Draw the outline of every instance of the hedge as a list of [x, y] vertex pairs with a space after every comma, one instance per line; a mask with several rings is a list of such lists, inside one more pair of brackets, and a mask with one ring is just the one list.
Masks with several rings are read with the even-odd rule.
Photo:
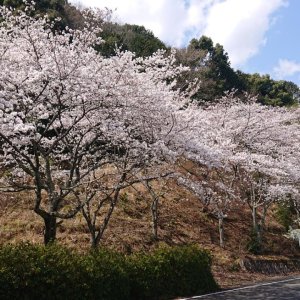
[[158, 249], [152, 253], [141, 253], [130, 256], [128, 260], [131, 290], [130, 299], [168, 299], [180, 296], [186, 296], [199, 295], [210, 291], [214, 291], [218, 288], [211, 272], [211, 256], [205, 251], [201, 250], [196, 246], [182, 246], [180, 247], [166, 247]]
[[216, 290], [217, 286], [210, 271], [211, 259], [208, 253], [195, 246], [169, 247], [160, 248], [150, 253], [139, 253], [128, 256], [109, 250], [102, 249], [83, 255], [57, 245], [52, 245], [47, 247], [28, 244], [2, 246], [0, 250], [0, 299], [101, 299], [105, 300], [116, 299], [167, 299], [179, 296], [190, 296]]

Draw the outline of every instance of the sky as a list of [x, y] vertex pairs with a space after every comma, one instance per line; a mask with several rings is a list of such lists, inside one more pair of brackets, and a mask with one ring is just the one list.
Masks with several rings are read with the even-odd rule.
[[169, 46], [178, 47], [185, 47], [192, 38], [200, 38], [202, 34], [211, 37], [214, 43], [220, 43], [228, 54], [232, 67], [250, 73], [270, 74], [272, 78], [279, 80], [282, 79], [292, 81], [300, 86], [300, 0], [71, 0], [70, 2], [76, 4], [80, 3], [84, 6], [114, 9], [114, 19], [121, 23], [142, 25], [151, 30], [155, 35]]

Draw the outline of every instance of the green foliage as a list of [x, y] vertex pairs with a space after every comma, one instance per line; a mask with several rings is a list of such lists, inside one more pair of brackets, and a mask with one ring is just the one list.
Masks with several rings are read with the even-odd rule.
[[[38, 0], [40, 1], [35, 1], [35, 6], [37, 11], [40, 12], [45, 12], [48, 10], [54, 10], [58, 12], [63, 11], [64, 5], [66, 5], [68, 1], [62, 0]], [[26, 6], [24, 6], [24, 1], [22, 0], [0, 0], [0, 5], [2, 5], [12, 7], [18, 9], [22, 9]]]
[[195, 246], [184, 246], [182, 247], [176, 247], [172, 248], [168, 247], [159, 248], [151, 254], [136, 254], [129, 258], [129, 271], [132, 289], [130, 299], [151, 299], [170, 298], [178, 296], [189, 296], [215, 290], [217, 287], [210, 270], [211, 258], [209, 254]]
[[[244, 90], [244, 83], [235, 71], [231, 68], [229, 58], [222, 45], [218, 44], [214, 45], [210, 37], [203, 36], [198, 40], [193, 38], [185, 51], [195, 57], [195, 52], [201, 53], [201, 59], [194, 62], [194, 65], [189, 65], [191, 68], [191, 72], [196, 72], [196, 78], [200, 79], [202, 84], [197, 92], [194, 96], [194, 100], [211, 101], [222, 96], [225, 92], [233, 89]], [[183, 60], [181, 63], [185, 64]]]
[[28, 244], [23, 244], [16, 246], [7, 246], [0, 249], [0, 299], [8, 299], [12, 298], [23, 299], [77, 299], [77, 295], [84, 294], [85, 287], [83, 274], [80, 269], [81, 263], [80, 257], [66, 249], [54, 245], [47, 247], [39, 246], [35, 246]]
[[[240, 71], [236, 71], [231, 67], [228, 55], [221, 44], [214, 44], [210, 37], [202, 36], [199, 40], [195, 39], [191, 40], [189, 46], [185, 49], [179, 50], [178, 58], [179, 62], [191, 68], [186, 77], [190, 82], [197, 77], [201, 82], [200, 88], [194, 95], [194, 100], [209, 101], [213, 101], [217, 98], [221, 97], [225, 91], [236, 90], [240, 93], [244, 91], [257, 96], [259, 102], [266, 105], [279, 106], [291, 106], [297, 104], [300, 98], [300, 90], [298, 86], [292, 82], [282, 80], [278, 81], [271, 79], [269, 75], [247, 74]], [[181, 78], [178, 82], [183, 86]]]
[[85, 255], [81, 255], [77, 253], [53, 244], [47, 247], [27, 244], [21, 244], [14, 246], [3, 246], [0, 250], [0, 299], [108, 299], [157, 299], [196, 294], [207, 292], [216, 289], [217, 287], [210, 270], [211, 259], [207, 253], [194, 246], [189, 246], [159, 249], [150, 254], [138, 254], [126, 257], [126, 256], [115, 252], [102, 249], [97, 250]]
[[[53, 20], [59, 17], [61, 20], [56, 22], [56, 26], [55, 26], [54, 30], [60, 30], [64, 29], [66, 25], [70, 25], [68, 23], [66, 12], [65, 10], [66, 6], [70, 7], [70, 6], [66, 0], [38, 0], [40, 1], [35, 1], [35, 9], [34, 13], [35, 15], [46, 14], [49, 16], [50, 20]], [[23, 10], [25, 7], [23, 0], [0, 0], [0, 5], [2, 5], [14, 8], [14, 9]]]
[[126, 262], [125, 257], [121, 254], [113, 251], [109, 251], [104, 249], [99, 249], [92, 252], [91, 254], [86, 256], [83, 261], [84, 267], [86, 274], [86, 278], [85, 280], [88, 287], [88, 295], [84, 298], [93, 299], [129, 299], [130, 288], [128, 275], [126, 271]]
[[291, 82], [282, 80], [278, 81], [271, 79], [269, 75], [251, 74], [247, 74], [239, 72], [240, 79], [244, 81], [246, 88], [246, 90], [250, 93], [258, 96], [258, 101], [263, 104], [267, 105], [278, 106], [288, 106], [295, 105], [299, 101], [300, 97], [300, 91], [299, 87], [295, 84]]
[[293, 209], [290, 204], [285, 202], [283, 203], [279, 203], [277, 207], [275, 217], [276, 215], [276, 220], [284, 227], [287, 232], [293, 223]]
[[202, 36], [198, 41], [195, 39], [192, 40], [190, 44], [190, 46], [196, 47], [194, 48], [196, 49], [203, 50], [209, 52], [207, 53], [212, 53], [214, 50], [214, 48], [212, 39], [206, 36]]
[[256, 230], [252, 229], [251, 233], [250, 234], [249, 239], [247, 243], [247, 249], [250, 253], [255, 254], [260, 254], [262, 250], [262, 244], [258, 236], [258, 234]]
[[127, 50], [135, 53], [139, 57], [144, 57], [152, 55], [155, 52], [160, 49], [166, 49], [164, 43], [154, 36], [152, 32], [148, 30], [143, 26], [133, 25], [128, 24], [122, 25], [107, 22], [103, 24], [103, 30], [100, 36], [105, 40], [104, 44], [98, 46], [97, 49], [100, 53], [106, 57], [109, 57], [115, 55], [116, 47], [120, 48], [123, 51]]

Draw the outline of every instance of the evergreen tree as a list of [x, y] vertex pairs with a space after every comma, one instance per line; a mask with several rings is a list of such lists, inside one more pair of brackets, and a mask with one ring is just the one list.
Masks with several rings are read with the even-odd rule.
[[203, 84], [195, 95], [194, 98], [198, 100], [211, 101], [223, 95], [225, 91], [234, 89], [243, 90], [245, 87], [243, 82], [232, 68], [231, 69], [229, 58], [222, 45], [218, 44], [214, 45], [212, 39], [203, 35], [199, 40], [192, 39], [188, 47], [189, 50], [200, 51], [204, 53], [204, 57], [201, 62], [198, 62], [199, 68], [201, 68], [201, 75], [199, 78]]
[[160, 49], [167, 49], [166, 45], [156, 37], [154, 35], [150, 30], [148, 30], [143, 26], [126, 24], [122, 25], [115, 23], [108, 22], [103, 24], [103, 30], [100, 36], [105, 40], [104, 44], [98, 46], [97, 49], [100, 53], [106, 57], [113, 56], [115, 53], [117, 47], [124, 51], [127, 50], [135, 53], [137, 57], [146, 57], [151, 55], [155, 52]]

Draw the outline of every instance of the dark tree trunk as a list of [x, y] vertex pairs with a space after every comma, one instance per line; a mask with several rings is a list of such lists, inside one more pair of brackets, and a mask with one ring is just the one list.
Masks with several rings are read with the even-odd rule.
[[219, 222], [219, 235], [220, 247], [224, 248], [224, 224], [223, 220], [224, 221], [223, 217], [220, 217], [218, 218]]
[[262, 236], [261, 227], [259, 223], [258, 224], [257, 215], [257, 208], [254, 206], [253, 205], [252, 211], [253, 225], [253, 229], [256, 236], [259, 248], [261, 247], [262, 243]]
[[95, 234], [91, 234], [91, 249], [97, 249], [98, 248], [98, 244]]
[[51, 215], [46, 215], [48, 216], [43, 217], [45, 225], [44, 238], [44, 244], [46, 245], [55, 241], [56, 237], [57, 224], [56, 222], [57, 218], [56, 217]]
[[151, 207], [152, 225], [152, 234], [154, 239], [157, 240], [158, 240], [158, 231], [159, 209], [159, 201], [160, 197], [154, 190], [151, 185], [148, 181], [145, 181], [144, 185], [146, 186], [152, 199]]
[[253, 204], [252, 211], [252, 216], [253, 224], [253, 228], [256, 234], [258, 234], [258, 227], [257, 214], [257, 210], [255, 206]]
[[114, 211], [115, 207], [117, 204], [119, 198], [120, 190], [121, 189], [117, 189], [113, 197], [112, 199], [111, 197], [110, 207], [103, 221], [101, 226], [100, 227], [97, 231], [94, 225], [94, 233], [92, 233], [92, 243], [91, 247], [94, 248], [94, 249], [99, 247], [100, 242], [103, 238], [104, 233], [108, 226], [111, 216]]
[[158, 201], [159, 203], [158, 197], [155, 197], [155, 198], [152, 203], [151, 208], [152, 218], [153, 226], [152, 231], [154, 239], [157, 240], [158, 238]]
[[266, 227], [266, 221], [268, 206], [266, 205], [263, 206], [263, 211], [261, 219], [261, 224], [260, 231], [261, 229], [261, 234], [262, 236]]

